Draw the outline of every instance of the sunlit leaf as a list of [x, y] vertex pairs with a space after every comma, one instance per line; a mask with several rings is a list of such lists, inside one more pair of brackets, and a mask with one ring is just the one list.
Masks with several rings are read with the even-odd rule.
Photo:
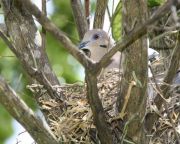
[[115, 11], [112, 17], [112, 24], [111, 22], [112, 28], [112, 37], [113, 37], [115, 41], [117, 41], [121, 38], [122, 28], [121, 24], [122, 18], [122, 5], [121, 1], [120, 1], [117, 6]]
[[165, 1], [166, 0], [148, 0], [148, 7], [152, 8], [153, 7], [162, 5]]

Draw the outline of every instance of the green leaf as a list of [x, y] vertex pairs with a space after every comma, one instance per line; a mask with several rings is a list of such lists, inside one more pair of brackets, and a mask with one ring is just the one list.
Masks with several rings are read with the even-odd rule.
[[152, 8], [153, 7], [162, 5], [165, 1], [166, 0], [148, 0], [148, 7]]
[[121, 25], [122, 17], [122, 5], [121, 1], [120, 1], [117, 6], [115, 11], [112, 17], [112, 21], [111, 26], [112, 24], [112, 36], [116, 42], [117, 41], [120, 40], [122, 31], [122, 25], [121, 27], [122, 23]]

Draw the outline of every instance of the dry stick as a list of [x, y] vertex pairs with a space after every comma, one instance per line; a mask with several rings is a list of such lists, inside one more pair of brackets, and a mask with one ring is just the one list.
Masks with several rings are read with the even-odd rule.
[[149, 66], [148, 66], [152, 74], [152, 78], [155, 85], [155, 87], [152, 83], [152, 86], [156, 91], [159, 95], [159, 97], [160, 95], [162, 99], [166, 102], [167, 102], [169, 101], [165, 99], [163, 95], [159, 86], [158, 85], [157, 81], [155, 77], [155, 75], [151, 66], [150, 64]]
[[136, 82], [135, 81], [131, 81], [131, 83], [130, 83], [128, 88], [127, 93], [124, 99], [124, 103], [121, 111], [117, 117], [111, 119], [110, 122], [110, 123], [115, 120], [122, 119], [123, 121], [123, 119], [126, 114], [126, 112], [125, 111], [129, 100], [130, 96], [133, 86], [137, 85], [136, 84]]
[[96, 8], [94, 20], [93, 28], [95, 29], [99, 28], [97, 29], [102, 29], [104, 24], [104, 20], [106, 8], [108, 3], [108, 0], [97, 0]]
[[49, 128], [44, 127], [43, 121], [34, 114], [34, 113], [23, 101], [15, 92], [5, 81], [1, 76], [0, 78], [0, 102], [15, 119], [22, 124], [25, 128], [31, 135], [36, 142], [40, 144], [58, 144], [58, 143], [55, 137]]
[[76, 23], [79, 36], [80, 39], [82, 39], [84, 35], [87, 31], [88, 29], [88, 25], [85, 14], [84, 13], [82, 4], [80, 0], [71, 0], [71, 5], [74, 17], [74, 19]]

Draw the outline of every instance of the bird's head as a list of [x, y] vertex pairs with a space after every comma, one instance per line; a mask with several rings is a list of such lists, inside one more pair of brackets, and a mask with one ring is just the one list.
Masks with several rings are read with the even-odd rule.
[[105, 54], [106, 53], [107, 53], [112, 46], [112, 43], [110, 38], [106, 32], [100, 29], [92, 29], [94, 30], [90, 30], [86, 32], [82, 41], [79, 46], [80, 49], [89, 57], [93, 60], [95, 61], [99, 61]]

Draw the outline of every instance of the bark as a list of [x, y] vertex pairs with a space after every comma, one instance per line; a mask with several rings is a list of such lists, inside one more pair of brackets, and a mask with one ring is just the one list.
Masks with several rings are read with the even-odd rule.
[[93, 114], [94, 121], [98, 131], [99, 138], [102, 144], [111, 144], [113, 143], [112, 138], [112, 132], [110, 128], [109, 128], [105, 117], [105, 113], [103, 108], [101, 100], [99, 98], [97, 84], [97, 74], [96, 74], [86, 71], [86, 75], [87, 91], [87, 98], [91, 107]]
[[[125, 59], [123, 67], [124, 72], [122, 73], [124, 74], [121, 85], [120, 92], [117, 103], [119, 112], [121, 112], [123, 106], [126, 98], [128, 94], [128, 89], [131, 82], [135, 80], [136, 84], [131, 90], [130, 93], [130, 98], [129, 98], [125, 112], [126, 114], [124, 118], [125, 122], [128, 123], [127, 130], [127, 136], [131, 138], [135, 143], [146, 143], [145, 138], [145, 134], [143, 130], [143, 119], [145, 115], [146, 103], [146, 99], [147, 95], [146, 91], [147, 85], [147, 38], [148, 37], [144, 36], [137, 40], [124, 51], [125, 57]], [[124, 0], [123, 2], [122, 0], [123, 6], [123, 20], [122, 18], [123, 27], [125, 35], [127, 35], [138, 25], [142, 23], [145, 23], [147, 16], [147, 5], [145, 1], [143, 0], [138, 0], [134, 1], [130, 0]]]
[[88, 25], [85, 14], [83, 10], [83, 8], [82, 4], [80, 0], [71, 0], [71, 4], [74, 17], [74, 19], [76, 23], [79, 36], [79, 37], [81, 40], [88, 29]]
[[94, 20], [93, 28], [96, 29], [103, 29], [104, 21], [105, 13], [108, 2], [108, 0], [97, 0], [96, 8]]
[[136, 27], [130, 31], [127, 35], [123, 36], [122, 40], [118, 41], [114, 47], [107, 53], [103, 56], [101, 60], [97, 66], [98, 67], [97, 70], [103, 67], [108, 66], [106, 65], [111, 62], [110, 61], [111, 58], [116, 52], [121, 51], [121, 52], [123, 51], [134, 42], [140, 38], [147, 33], [147, 31], [148, 27], [152, 25], [155, 22], [162, 17], [168, 12], [169, 12], [172, 6], [180, 6], [180, 2], [179, 4], [178, 0], [170, 0], [167, 2], [162, 6], [147, 20], [144, 23], [136, 25]]
[[37, 20], [46, 30], [47, 31], [51, 33], [64, 47], [67, 51], [79, 61], [83, 66], [87, 68], [90, 67], [90, 66], [92, 62], [83, 52], [79, 51], [79, 50], [66, 35], [64, 32], [63, 32], [41, 12], [35, 4], [34, 4], [29, 0], [23, 1], [25, 0], [14, 0], [16, 1], [23, 4], [25, 6], [29, 13], [30, 13], [35, 16]]
[[[35, 80], [36, 80], [41, 84], [51, 91], [49, 91], [50, 97], [54, 98], [57, 97], [55, 98], [63, 97], [56, 94], [55, 95], [53, 91], [50, 87], [53, 85], [55, 85], [59, 84], [58, 80], [54, 73], [52, 71], [47, 55], [42, 47], [42, 41], [41, 36], [36, 27], [33, 19], [32, 16], [27, 10], [24, 6], [24, 5], [18, 2], [14, 2], [11, 6], [7, 1], [3, 0], [2, 1], [3, 7], [6, 25], [7, 27], [7, 32], [10, 38], [6, 38], [11, 40], [11, 42], [12, 46], [10, 47], [22, 64], [22, 65], [30, 76]], [[52, 85], [48, 85], [49, 82]]]
[[18, 57], [22, 64], [37, 70], [39, 71], [43, 71], [48, 81], [49, 81], [53, 84], [51, 85], [59, 84], [57, 78], [52, 71], [48, 58], [44, 50], [41, 48], [42, 44], [42, 40], [36, 27], [33, 19], [32, 16], [27, 10], [22, 3], [16, 2], [11, 3], [13, 4], [8, 4], [7, 0], [2, 0], [5, 19], [6, 24], [9, 36], [12, 41], [12, 42], [16, 49], [13, 50]]
[[[18, 2], [8, 3], [8, 1], [4, 0], [2, 0], [2, 4], [4, 12], [5, 20], [6, 25], [8, 34], [2, 33], [1, 32], [2, 37], [16, 56], [21, 63], [27, 73], [31, 78], [31, 82], [36, 83], [42, 84], [47, 91], [47, 93], [48, 93], [46, 97], [48, 99], [52, 98], [60, 100], [61, 103], [64, 104], [64, 98], [63, 94], [57, 92], [53, 89], [53, 85], [59, 85], [59, 82], [56, 76], [53, 72], [46, 53], [45, 50], [44, 45], [40, 34], [36, 27], [32, 16], [27, 10], [23, 3]], [[45, 113], [45, 118], [47, 118], [46, 114]]]

